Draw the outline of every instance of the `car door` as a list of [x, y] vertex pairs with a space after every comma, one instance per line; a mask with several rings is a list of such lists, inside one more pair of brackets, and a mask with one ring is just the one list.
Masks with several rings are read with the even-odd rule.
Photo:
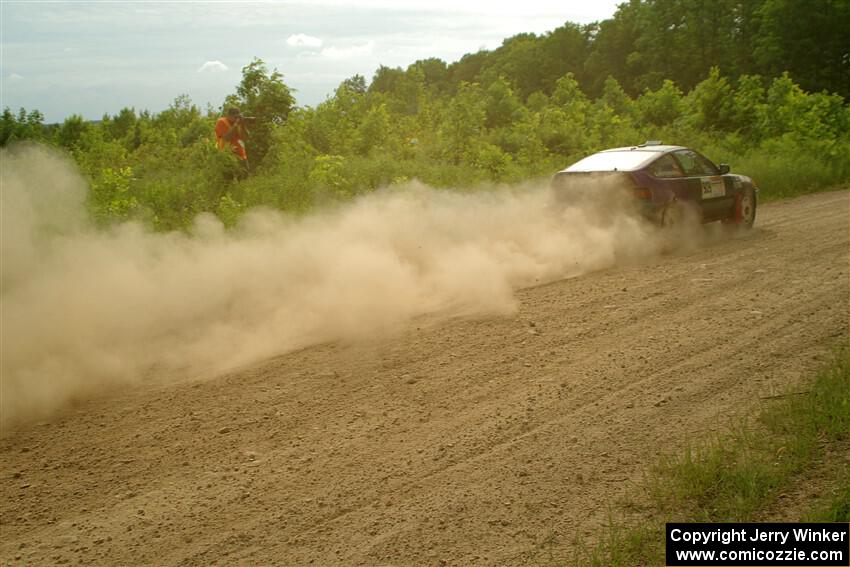
[[734, 196], [730, 194], [723, 177], [717, 167], [709, 160], [695, 151], [688, 149], [681, 149], [672, 153], [680, 165], [684, 175], [684, 189], [679, 198], [691, 203], [700, 211], [703, 221], [709, 221], [727, 217], [734, 206]]

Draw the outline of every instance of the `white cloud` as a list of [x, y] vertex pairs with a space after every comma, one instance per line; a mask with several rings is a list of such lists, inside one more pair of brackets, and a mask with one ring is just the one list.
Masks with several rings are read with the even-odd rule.
[[18, 82], [23, 80], [25, 78], [17, 73], [13, 73], [8, 76], [9, 81]]
[[196, 71], [200, 73], [207, 72], [224, 72], [229, 70], [225, 64], [217, 60], [212, 61], [207, 61]]
[[519, 3], [495, 3], [490, 0], [466, 0], [462, 2], [455, 0], [406, 0], [402, 2], [395, 0], [311, 0], [312, 5], [334, 8], [348, 8], [353, 7], [379, 10], [440, 12], [452, 14], [483, 15], [506, 17], [514, 20], [538, 16], [560, 16], [562, 22], [568, 20], [585, 23], [610, 17], [623, 0], [597, 0], [593, 2], [584, 2], [577, 0], [525, 0]]
[[286, 41], [287, 44], [294, 47], [304, 46], [305, 47], [321, 47], [323, 41], [319, 38], [303, 34], [295, 34], [290, 36]]
[[374, 49], [375, 43], [374, 41], [370, 41], [365, 44], [352, 46], [347, 48], [338, 48], [334, 46], [327, 47], [321, 51], [321, 56], [331, 59], [343, 59], [366, 56], [371, 55]]

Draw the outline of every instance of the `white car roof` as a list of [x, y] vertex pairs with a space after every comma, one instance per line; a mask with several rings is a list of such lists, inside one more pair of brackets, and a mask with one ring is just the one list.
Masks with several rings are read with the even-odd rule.
[[649, 161], [668, 152], [685, 149], [685, 147], [676, 145], [664, 145], [653, 143], [648, 143], [640, 145], [606, 149], [587, 156], [557, 173], [586, 172], [624, 171], [631, 171], [641, 168]]
[[672, 151], [686, 148], [674, 145], [642, 145], [640, 146], [635, 146], [614, 148], [603, 150], [597, 153], [620, 151], [641, 151], [664, 152]]

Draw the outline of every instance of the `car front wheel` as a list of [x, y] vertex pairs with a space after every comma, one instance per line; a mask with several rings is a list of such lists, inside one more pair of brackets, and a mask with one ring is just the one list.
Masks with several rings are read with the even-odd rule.
[[756, 199], [754, 190], [751, 186], [744, 189], [736, 204], [734, 216], [722, 221], [722, 223], [731, 229], [741, 229], [748, 230], [752, 228], [755, 220], [756, 210]]
[[746, 229], [751, 229], [754, 224], [756, 212], [756, 202], [755, 193], [752, 187], [746, 188], [741, 197], [739, 218], [738, 222], [740, 226]]

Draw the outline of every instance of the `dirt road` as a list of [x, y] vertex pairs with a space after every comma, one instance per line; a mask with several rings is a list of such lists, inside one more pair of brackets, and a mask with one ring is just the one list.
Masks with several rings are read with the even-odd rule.
[[843, 190], [762, 206], [754, 232], [657, 259], [639, 266], [622, 267], [519, 291], [520, 312], [512, 318], [422, 320], [399, 336], [359, 344], [315, 346], [217, 379], [155, 388], [140, 387], [88, 401], [49, 422], [24, 426], [1, 439], [2, 565], [462, 565], [541, 565], [567, 557], [577, 535], [592, 539], [609, 509], [658, 457], [727, 424], [766, 397], [791, 387], [826, 359], [829, 347], [848, 338], [850, 195]]

